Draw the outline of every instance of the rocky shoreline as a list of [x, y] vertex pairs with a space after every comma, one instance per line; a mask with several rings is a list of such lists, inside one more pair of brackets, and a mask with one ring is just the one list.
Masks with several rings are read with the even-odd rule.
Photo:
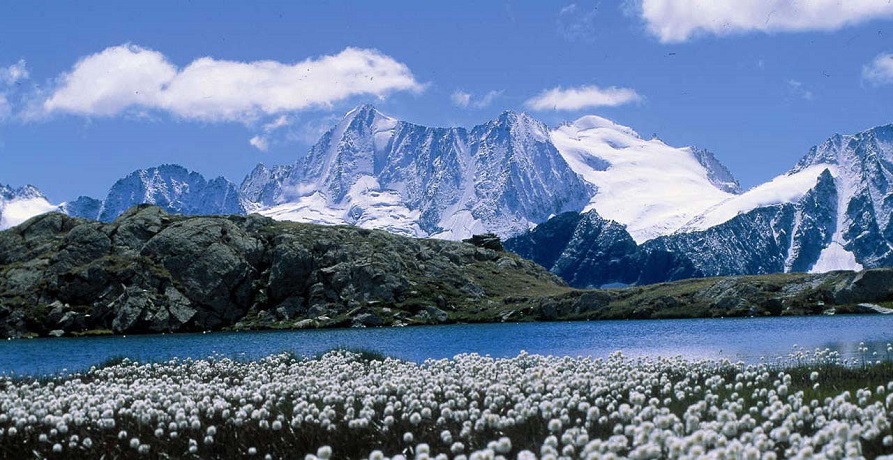
[[705, 278], [618, 289], [580, 290], [567, 287], [560, 279], [534, 263], [502, 249], [497, 239], [481, 238], [460, 242], [400, 237], [381, 231], [345, 226], [324, 226], [277, 221], [256, 215], [188, 217], [168, 214], [156, 206], [142, 205], [129, 209], [111, 224], [69, 217], [58, 213], [44, 214], [0, 234], [0, 337], [120, 334], [286, 328], [363, 327], [479, 322], [788, 315], [877, 312], [893, 304], [893, 270]]

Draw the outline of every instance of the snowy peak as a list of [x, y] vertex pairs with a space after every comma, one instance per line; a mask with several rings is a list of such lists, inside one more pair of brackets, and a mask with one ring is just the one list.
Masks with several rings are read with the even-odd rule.
[[0, 230], [8, 228], [19, 224], [34, 216], [59, 209], [57, 205], [51, 204], [37, 188], [31, 185], [15, 188], [0, 184]]
[[586, 115], [572, 122], [566, 123], [559, 127], [568, 127], [572, 131], [584, 131], [604, 129], [605, 130], [617, 132], [632, 138], [641, 139], [638, 133], [631, 128], [617, 123], [611, 120], [595, 115]]
[[[573, 171], [552, 143], [547, 126], [524, 113], [504, 112], [497, 119], [472, 129], [469, 150], [473, 152], [475, 195], [480, 201], [470, 204], [472, 213], [476, 218], [507, 229], [514, 233], [524, 230], [524, 226], [512, 224], [509, 220], [522, 220], [533, 223], [543, 222], [551, 215], [566, 211], [578, 209], [585, 205], [594, 190]], [[508, 210], [518, 210], [524, 215], [502, 216]]]
[[396, 120], [365, 104], [351, 111], [335, 126], [325, 134], [302, 161], [276, 171], [263, 167], [256, 168], [243, 183], [242, 190], [248, 199], [267, 209], [260, 211], [276, 218], [383, 227], [418, 236], [435, 236], [452, 239], [466, 238], [472, 234], [491, 231], [504, 235], [518, 232], [547, 219], [552, 214], [581, 207], [589, 200], [590, 188], [574, 174], [551, 143], [548, 127], [524, 113], [505, 112], [494, 120], [468, 130], [464, 128], [433, 128]]
[[708, 150], [691, 147], [692, 153], [698, 161], [706, 170], [708, 180], [716, 187], [728, 193], [737, 194], [741, 193], [740, 185], [738, 181], [724, 165], [718, 161], [712, 153]]
[[792, 214], [791, 227], [784, 230], [788, 240], [783, 270], [821, 272], [833, 270], [854, 270], [893, 264], [893, 158], [893, 124], [874, 128], [852, 135], [835, 134], [809, 151], [792, 170], [750, 190], [711, 207], [684, 225], [680, 232], [695, 232], [720, 227], [738, 216], [773, 208], [786, 207]]
[[110, 221], [132, 206], [145, 203], [157, 205], [169, 212], [191, 215], [202, 214], [244, 214], [245, 210], [240, 203], [239, 193], [234, 184], [221, 177], [208, 182], [201, 174], [176, 165], [166, 164], [161, 166], [138, 170], [119, 180], [112, 186], [104, 202], [99, 215], [99, 220]]
[[317, 184], [319, 190], [325, 192], [330, 199], [337, 202], [342, 200], [351, 187], [353, 178], [359, 175], [375, 175], [377, 152], [384, 151], [394, 134], [394, 129], [398, 123], [395, 119], [385, 116], [370, 105], [362, 105], [348, 112], [338, 124], [323, 135], [320, 141], [312, 147], [310, 152], [305, 158], [301, 166], [291, 173], [289, 180], [294, 183], [300, 182]]
[[254, 211], [264, 206], [271, 206], [275, 204], [278, 191], [284, 179], [292, 170], [292, 166], [278, 165], [270, 168], [261, 163], [256, 166], [244, 179], [239, 189], [243, 207], [249, 212]]
[[820, 164], [841, 164], [857, 162], [869, 167], [880, 162], [893, 162], [893, 124], [876, 127], [853, 135], [845, 135], [835, 134], [823, 143], [812, 148], [797, 164], [793, 170], [795, 172], [810, 166]]
[[0, 198], [8, 201], [15, 200], [45, 199], [44, 195], [35, 187], [29, 184], [15, 189], [9, 186], [0, 184]]
[[725, 167], [707, 151], [672, 147], [657, 139], [645, 140], [632, 129], [597, 116], [585, 116], [572, 123], [563, 124], [550, 132], [551, 140], [572, 169], [598, 189], [584, 210], [595, 210], [605, 218], [623, 224], [638, 243], [675, 232], [704, 211], [732, 197], [738, 190], [737, 183]]

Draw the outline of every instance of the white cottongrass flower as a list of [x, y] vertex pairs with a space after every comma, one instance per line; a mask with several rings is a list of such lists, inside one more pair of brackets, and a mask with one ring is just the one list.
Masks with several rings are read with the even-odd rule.
[[[787, 457], [846, 457], [893, 453], [893, 382], [867, 380], [865, 386], [818, 398], [818, 385], [835, 385], [833, 372], [822, 374], [807, 367], [805, 379], [777, 364], [746, 365], [712, 361], [687, 361], [680, 358], [627, 358], [618, 352], [605, 359], [550, 357], [523, 354], [506, 360], [467, 354], [418, 364], [394, 360], [364, 362], [348, 352], [334, 352], [312, 360], [296, 360], [277, 355], [253, 362], [238, 362], [227, 359], [145, 364], [127, 363], [90, 371], [89, 380], [76, 377], [21, 384], [0, 378], [0, 448], [11, 457], [51, 456], [53, 449], [88, 449], [97, 458], [122, 443], [150, 456], [183, 456], [166, 450], [187, 438], [189, 456], [210, 456], [229, 448], [257, 457], [259, 441], [270, 457], [289, 456], [282, 448], [301, 432], [338, 446], [338, 456], [376, 460], [409, 458], [424, 459], [583, 458], [773, 458], [776, 451]], [[798, 350], [790, 358], [819, 370], [844, 362], [832, 352]], [[334, 455], [328, 446], [308, 445], [299, 448], [312, 459], [330, 460]], [[384, 445], [402, 445], [399, 451], [382, 452], [357, 443], [373, 438], [389, 440]], [[542, 432], [541, 439], [528, 439], [518, 433]]]

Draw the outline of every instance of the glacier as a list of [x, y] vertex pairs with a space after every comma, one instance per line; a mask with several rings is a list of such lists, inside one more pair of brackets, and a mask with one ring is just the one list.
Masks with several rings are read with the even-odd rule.
[[596, 210], [600, 216], [624, 225], [637, 243], [673, 233], [706, 210], [733, 197], [740, 189], [736, 180], [709, 152], [688, 147], [682, 148], [671, 147], [658, 139], [644, 140], [632, 129], [597, 116], [585, 116], [572, 123], [564, 124], [551, 132], [551, 139], [570, 167], [598, 190], [583, 211]]

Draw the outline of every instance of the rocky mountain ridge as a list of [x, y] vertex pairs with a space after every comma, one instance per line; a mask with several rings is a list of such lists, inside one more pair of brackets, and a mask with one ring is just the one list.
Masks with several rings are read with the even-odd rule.
[[[811, 150], [790, 172], [744, 192], [726, 168], [708, 150], [672, 147], [655, 138], [646, 141], [632, 129], [593, 115], [551, 129], [527, 115], [507, 111], [494, 120], [472, 128], [432, 128], [396, 120], [365, 104], [351, 111], [319, 140], [307, 156], [290, 165], [258, 166], [237, 186], [223, 178], [207, 181], [199, 174], [171, 164], [138, 171], [117, 182], [104, 200], [82, 197], [56, 207], [34, 190], [17, 199], [0, 198], [0, 228], [9, 227], [35, 214], [58, 209], [70, 215], [110, 221], [131, 205], [152, 202], [171, 212], [187, 215], [260, 213], [277, 219], [381, 229], [397, 234], [457, 240], [490, 231], [505, 237], [517, 236], [563, 212], [593, 213], [622, 227], [603, 235], [599, 226], [591, 226], [591, 236], [581, 229], [576, 235], [593, 241], [573, 244], [556, 269], [574, 286], [665, 281], [684, 276], [711, 276], [810, 271], [815, 272], [885, 266], [893, 264], [893, 195], [890, 191], [893, 167], [893, 125], [877, 127], [854, 135], [836, 135]], [[575, 273], [599, 260], [598, 251], [618, 255], [621, 246], [630, 249], [611, 266], [664, 261], [657, 268], [642, 266], [614, 272], [611, 276]], [[573, 261], [573, 254], [594, 259]]]
[[464, 128], [431, 128], [389, 118], [366, 104], [351, 111], [312, 148], [307, 156], [292, 165], [269, 168], [260, 164], [241, 184], [242, 195], [261, 213], [279, 219], [331, 224], [344, 223], [369, 228], [380, 228], [410, 236], [428, 236], [456, 240], [478, 233], [493, 232], [506, 236], [524, 230], [556, 213], [582, 208], [592, 194], [591, 187], [572, 171], [551, 142], [548, 127], [525, 114], [505, 112], [495, 120], [468, 130]]

